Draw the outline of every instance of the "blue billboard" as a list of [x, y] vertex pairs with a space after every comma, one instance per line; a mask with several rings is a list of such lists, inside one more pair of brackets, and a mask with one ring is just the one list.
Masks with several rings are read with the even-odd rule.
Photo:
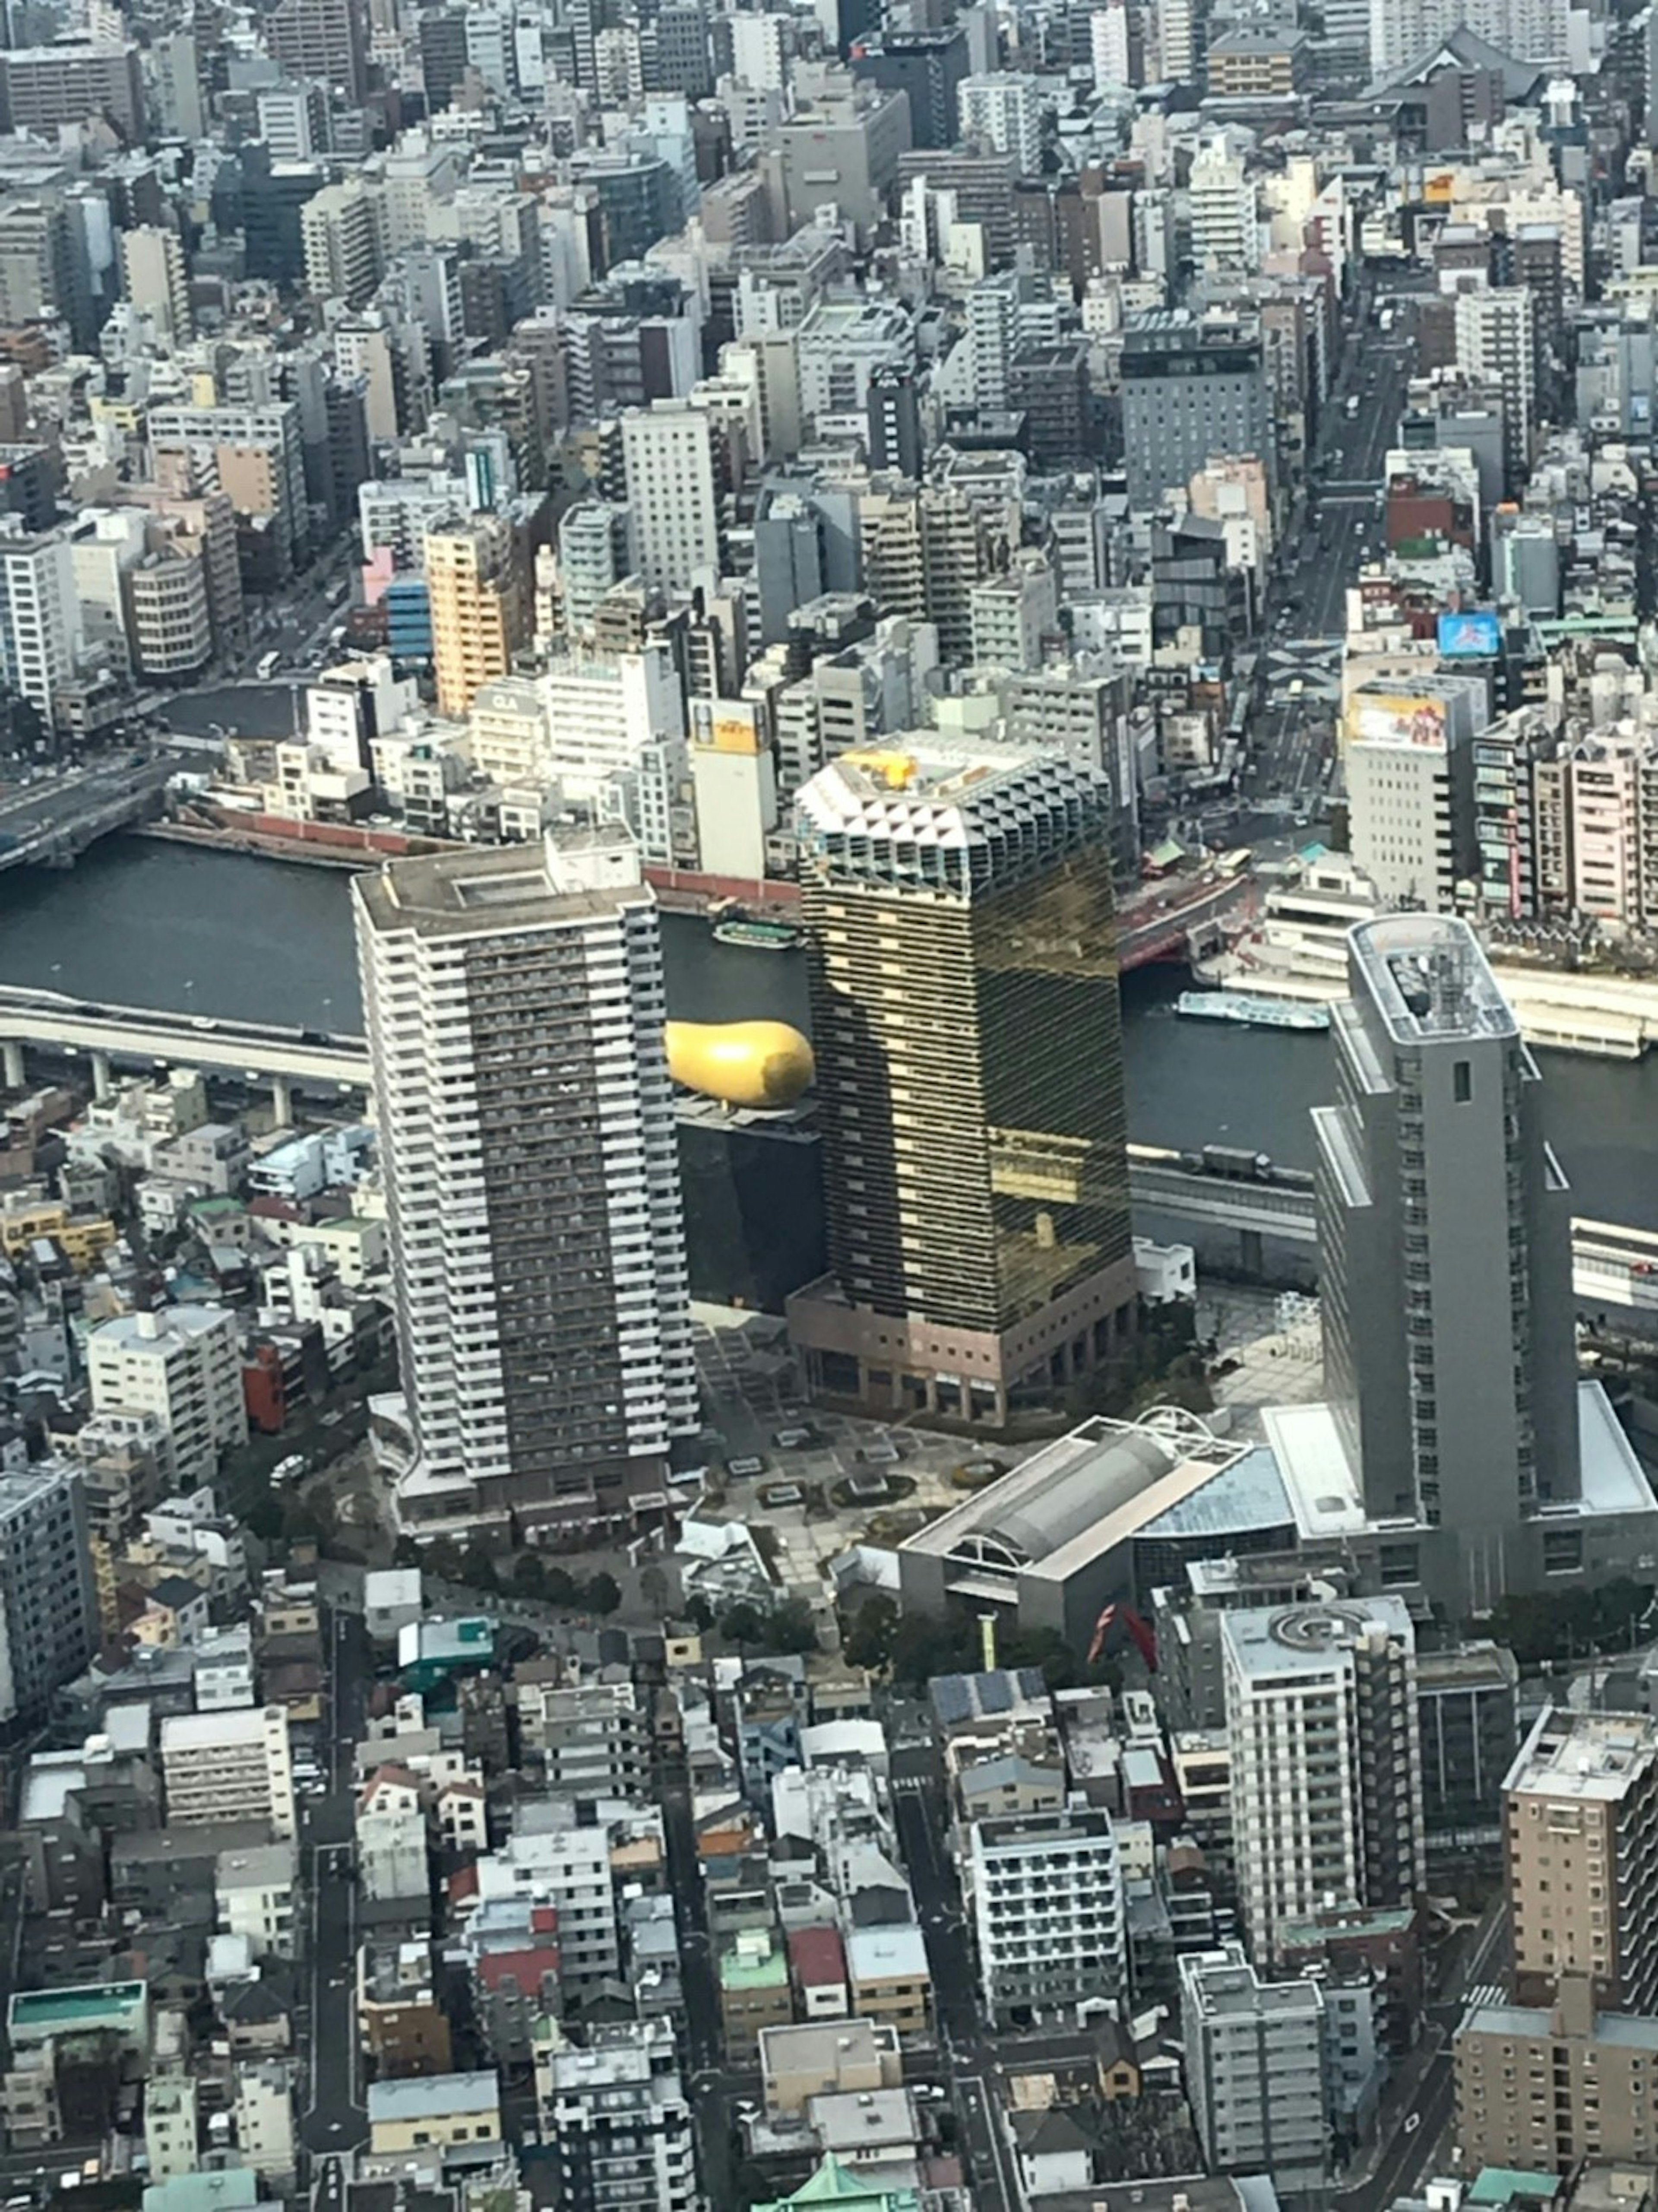
[[1501, 653], [1501, 631], [1497, 615], [1487, 611], [1460, 611], [1442, 614], [1437, 620], [1437, 648], [1441, 656], [1448, 658], [1491, 657]]

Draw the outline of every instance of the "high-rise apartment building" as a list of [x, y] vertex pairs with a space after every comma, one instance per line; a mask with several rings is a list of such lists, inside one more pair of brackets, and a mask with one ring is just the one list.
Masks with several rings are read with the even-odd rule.
[[969, 1899], [984, 2014], [999, 2028], [1029, 2015], [1053, 2020], [1076, 2019], [1083, 2004], [1121, 1998], [1127, 1979], [1123, 1878], [1111, 1819], [1101, 1810], [1081, 1809], [989, 1818], [970, 1823], [966, 1831], [965, 1884]]
[[1528, 470], [1538, 417], [1538, 352], [1534, 299], [1531, 291], [1516, 286], [1460, 291], [1455, 303], [1456, 367], [1465, 376], [1488, 380], [1502, 388], [1506, 467], [1511, 488], [1521, 484]]
[[621, 417], [624, 473], [638, 571], [649, 589], [687, 592], [698, 582], [713, 581], [720, 571], [720, 533], [710, 422], [707, 410], [660, 403], [648, 409], [629, 409]]
[[629, 510], [626, 505], [591, 499], [579, 501], [567, 510], [559, 523], [557, 569], [564, 632], [574, 638], [590, 637], [595, 608], [607, 592], [629, 574], [632, 567]]
[[88, 1546], [83, 1477], [78, 1468], [43, 1462], [20, 1472], [0, 1474], [0, 1731], [47, 1717], [55, 1692], [82, 1673], [99, 1646], [100, 1631]]
[[895, 1408], [935, 1407], [1005, 1420], [1012, 1402], [1062, 1391], [1107, 1355], [1132, 1320], [1134, 1291], [1126, 1191], [1126, 1141], [1109, 846], [1113, 808], [1108, 786], [1057, 756], [1012, 746], [975, 750], [912, 732], [832, 761], [799, 793], [796, 811], [817, 1061], [831, 1276], [790, 1302], [791, 1327], [813, 1389], [824, 1396]]
[[1183, 489], [1216, 456], [1260, 458], [1272, 477], [1277, 469], [1272, 404], [1259, 331], [1251, 325], [1211, 319], [1198, 319], [1180, 309], [1139, 317], [1125, 334], [1121, 363], [1124, 441], [1130, 503], [1137, 508], [1157, 507], [1172, 489]]
[[518, 536], [507, 517], [484, 513], [465, 521], [446, 522], [428, 532], [424, 540], [424, 563], [430, 602], [434, 680], [439, 712], [456, 718], [465, 715], [481, 684], [510, 673], [513, 654], [527, 641], [529, 632], [529, 578]]
[[[1521, 1517], [1580, 1494], [1577, 1391], [1570, 1256], [1570, 1192], [1543, 1133], [1539, 1071], [1480, 948], [1462, 921], [1403, 914], [1358, 927], [1349, 939], [1352, 999], [1333, 1013], [1340, 1103], [1315, 1111], [1326, 1386], [1374, 1517], [1398, 1516], [1457, 1532], [1467, 1590], [1487, 1603], [1515, 1583], [1515, 1539]], [[1582, 1534], [1563, 1525], [1558, 1571]]]
[[1193, 259], [1200, 273], [1250, 271], [1260, 264], [1260, 238], [1255, 187], [1241, 155], [1235, 153], [1224, 131], [1211, 135], [1201, 145], [1190, 169], [1187, 189], [1190, 211]]
[[399, 1497], [409, 1526], [560, 1522], [586, 1502], [595, 1517], [627, 1513], [630, 1490], [660, 1484], [673, 1437], [695, 1431], [697, 1418], [675, 1126], [662, 1032], [665, 1012], [657, 908], [626, 832], [609, 828], [552, 835], [541, 848], [472, 851], [398, 863], [355, 884], [358, 945], [387, 1191], [402, 1369], [420, 1456]]
[[0, 515], [0, 686], [28, 702], [50, 726], [58, 694], [73, 678], [80, 626], [72, 550], [66, 534], [27, 535], [16, 517]]
[[1252, 1954], [1262, 1962], [1279, 1956], [1282, 1931], [1330, 1899], [1373, 1907], [1409, 1905], [1423, 1881], [1425, 1864], [1415, 1685], [1415, 1636], [1409, 1612], [1400, 1598], [1388, 1595], [1360, 1601], [1228, 1611], [1221, 1620], [1221, 1641], [1238, 1889]]
[[1658, 2012], [1658, 1722], [1643, 1714], [1576, 1712], [1552, 1708], [1538, 1717], [1505, 1780], [1503, 1814], [1505, 1885], [1509, 1906], [1515, 1996], [1521, 2005], [1548, 2005], [1567, 1976], [1586, 1978], [1597, 2010], [1643, 2014]]
[[373, 295], [382, 272], [380, 228], [374, 196], [355, 182], [331, 185], [308, 201], [301, 210], [301, 225], [307, 290], [320, 300], [343, 300], [351, 309], [363, 306]]
[[1316, 2188], [1325, 2179], [1330, 2145], [1331, 2119], [1327, 2087], [1325, 2002], [1321, 1984], [1309, 1977], [1273, 1984], [1262, 1981], [1237, 1944], [1223, 1950], [1181, 1959], [1181, 2023], [1187, 2094], [1206, 2167], [1211, 2173], [1270, 2173], [1279, 2190]]
[[138, 226], [118, 234], [125, 296], [154, 317], [158, 331], [170, 348], [186, 344], [195, 335], [188, 276], [182, 242], [177, 232], [159, 227]]
[[1035, 176], [1040, 171], [1042, 96], [1035, 77], [1007, 70], [963, 78], [957, 91], [962, 138], [1012, 157], [1021, 176]]
[[[82, 226], [58, 199], [44, 197], [12, 199], [0, 210], [0, 325], [13, 326], [58, 318], [68, 324], [77, 347], [89, 350], [95, 345], [99, 322], [94, 307], [88, 252]], [[77, 122], [85, 118], [86, 108], [76, 109]]]

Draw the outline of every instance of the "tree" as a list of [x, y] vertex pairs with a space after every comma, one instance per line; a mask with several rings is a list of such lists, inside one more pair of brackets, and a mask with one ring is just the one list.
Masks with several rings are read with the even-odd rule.
[[493, 1592], [498, 1588], [497, 1571], [493, 1557], [481, 1540], [473, 1538], [463, 1549], [460, 1560], [460, 1578], [464, 1584], [472, 1589]]
[[281, 1539], [284, 1532], [285, 1516], [282, 1503], [273, 1494], [266, 1492], [254, 1500], [242, 1518], [248, 1532], [264, 1542], [273, 1542]]
[[573, 1607], [580, 1601], [581, 1594], [580, 1587], [568, 1571], [561, 1565], [555, 1565], [545, 1570], [545, 1600], [553, 1606]]
[[842, 1626], [842, 1651], [849, 1663], [876, 1672], [887, 1667], [890, 1661], [894, 1636], [899, 1617], [896, 1601], [882, 1591], [869, 1596]]
[[719, 1632], [727, 1641], [741, 1648], [762, 1644], [765, 1631], [765, 1620], [756, 1605], [746, 1601], [738, 1601], [730, 1605], [719, 1618]]
[[511, 1581], [514, 1594], [531, 1601], [545, 1598], [547, 1586], [547, 1573], [543, 1561], [533, 1549], [525, 1549], [519, 1553], [513, 1563]]
[[715, 1618], [714, 1608], [704, 1595], [696, 1593], [688, 1600], [684, 1607], [685, 1616], [699, 1634], [706, 1634], [714, 1627]]
[[402, 1568], [421, 1567], [423, 1563], [421, 1547], [415, 1539], [406, 1534], [398, 1536], [393, 1549], [392, 1565]]
[[622, 1591], [615, 1577], [605, 1571], [601, 1571], [587, 1581], [584, 1594], [584, 1602], [589, 1610], [603, 1618], [616, 1611], [622, 1601]]
[[804, 1656], [818, 1650], [818, 1635], [810, 1605], [803, 1599], [795, 1598], [786, 1601], [774, 1610], [763, 1630], [766, 1649], [774, 1652]]
[[435, 1580], [458, 1583], [463, 1577], [462, 1557], [459, 1548], [451, 1538], [436, 1538], [425, 1551], [422, 1565]]

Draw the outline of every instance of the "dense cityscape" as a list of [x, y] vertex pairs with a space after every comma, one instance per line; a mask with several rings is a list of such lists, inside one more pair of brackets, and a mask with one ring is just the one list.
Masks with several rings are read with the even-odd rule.
[[0, 24], [0, 2212], [1658, 2212], [1658, 1101], [1646, 1054], [1658, 1031], [1658, 10], [1614, 0], [7, 0]]

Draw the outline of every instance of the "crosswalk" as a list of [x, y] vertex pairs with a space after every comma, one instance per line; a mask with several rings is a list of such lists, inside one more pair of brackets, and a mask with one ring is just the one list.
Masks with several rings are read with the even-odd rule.
[[1292, 682], [1301, 682], [1304, 696], [1329, 702], [1339, 701], [1344, 643], [1340, 637], [1277, 640], [1268, 648], [1267, 668], [1269, 695], [1276, 699], [1285, 696]]
[[1507, 1994], [1500, 1984], [1494, 1983], [1482, 1983], [1469, 1989], [1465, 1994], [1465, 2005], [1471, 2009], [1478, 2007], [1504, 2004], [1509, 2002]]

